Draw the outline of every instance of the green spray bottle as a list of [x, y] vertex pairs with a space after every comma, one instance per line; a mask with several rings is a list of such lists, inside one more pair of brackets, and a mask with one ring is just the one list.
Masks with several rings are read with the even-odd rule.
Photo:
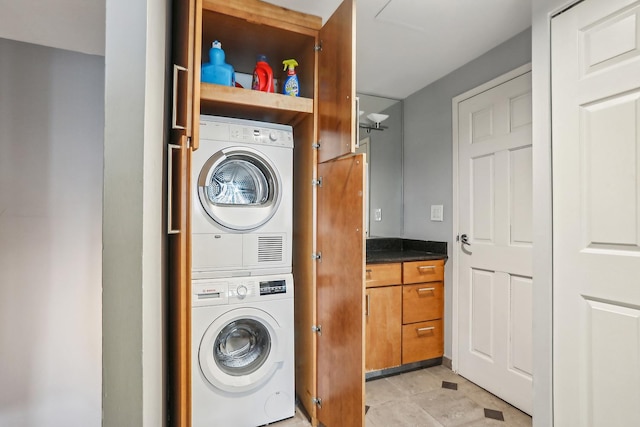
[[284, 67], [284, 71], [288, 69], [287, 76], [283, 85], [283, 94], [291, 96], [299, 96], [299, 83], [298, 78], [295, 71], [295, 67], [299, 65], [295, 59], [290, 59], [282, 61]]

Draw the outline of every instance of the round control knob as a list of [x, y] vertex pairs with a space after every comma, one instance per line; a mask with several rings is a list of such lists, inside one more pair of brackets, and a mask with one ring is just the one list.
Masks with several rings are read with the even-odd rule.
[[277, 133], [272, 131], [272, 132], [269, 133], [269, 139], [272, 141], [276, 141], [278, 138]]
[[236, 290], [238, 298], [240, 299], [244, 299], [246, 296], [248, 292], [248, 290], [246, 286], [245, 285], [242, 285], [238, 286], [237, 290]]

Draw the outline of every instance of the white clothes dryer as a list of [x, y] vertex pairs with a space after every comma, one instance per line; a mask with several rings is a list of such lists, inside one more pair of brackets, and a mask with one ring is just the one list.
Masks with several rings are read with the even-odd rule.
[[200, 147], [192, 153], [192, 278], [223, 277], [291, 273], [291, 264], [293, 199], [292, 194], [293, 151], [293, 132], [291, 126], [229, 118], [203, 115], [200, 122]]
[[237, 278], [192, 280], [192, 423], [193, 427], [216, 426], [254, 427], [293, 417], [295, 412], [294, 369], [294, 324], [293, 279], [291, 274], [284, 275]]

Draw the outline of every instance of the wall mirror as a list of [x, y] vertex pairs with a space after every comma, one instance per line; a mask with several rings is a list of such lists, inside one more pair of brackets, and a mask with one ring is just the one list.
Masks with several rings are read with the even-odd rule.
[[[403, 102], [398, 100], [362, 94], [358, 94], [359, 102], [360, 121], [359, 134], [360, 147], [357, 152], [366, 153], [368, 166], [366, 211], [367, 237], [402, 237], [403, 229]], [[390, 116], [380, 123], [380, 129], [367, 129], [375, 125], [366, 117], [372, 113], [384, 114]]]

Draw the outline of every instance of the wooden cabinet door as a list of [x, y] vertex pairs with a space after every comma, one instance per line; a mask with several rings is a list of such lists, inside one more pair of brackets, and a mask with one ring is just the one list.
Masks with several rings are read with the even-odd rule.
[[318, 152], [318, 160], [322, 162], [355, 152], [355, 136], [357, 115], [355, 113], [355, 25], [354, 0], [344, 0], [324, 26], [319, 33], [319, 39], [322, 49], [318, 55], [318, 94], [319, 138], [320, 148]]
[[199, 91], [200, 69], [200, 50], [197, 45], [201, 38], [200, 0], [173, 0], [172, 58], [173, 70], [171, 100], [172, 98], [172, 115], [171, 119], [172, 135], [183, 134], [190, 138], [197, 144], [197, 137], [199, 122]]
[[365, 337], [365, 371], [379, 370], [401, 365], [402, 335], [402, 285], [395, 286], [375, 287], [366, 290], [365, 327], [366, 332]]
[[190, 230], [189, 226], [190, 206], [189, 188], [190, 174], [190, 150], [187, 146], [185, 134], [178, 140], [179, 144], [170, 144], [168, 151], [168, 192], [167, 196], [168, 250], [168, 260], [170, 267], [168, 273], [169, 360], [168, 365], [170, 427], [189, 427], [191, 423], [191, 349], [190, 326], [191, 295], [190, 290], [191, 275], [190, 252]]
[[318, 55], [317, 103], [319, 148], [318, 155], [318, 175], [323, 181], [317, 192], [317, 250], [323, 255], [317, 266], [316, 294], [317, 298], [317, 323], [323, 329], [317, 340], [317, 397], [322, 400], [316, 411], [318, 421], [327, 427], [339, 427], [364, 426], [364, 263], [365, 259], [364, 202], [364, 155], [351, 156], [335, 160], [355, 151], [356, 126], [355, 117], [355, 45], [354, 0], [344, 0], [318, 34], [322, 49]]
[[168, 274], [169, 359], [168, 364], [169, 399], [168, 406], [170, 427], [191, 427], [191, 422], [191, 314], [190, 203], [191, 150], [193, 146], [193, 141], [197, 141], [197, 126], [194, 126], [194, 117], [198, 117], [199, 99], [194, 92], [199, 76], [199, 52], [196, 48], [197, 5], [195, 0], [174, 0], [173, 5], [172, 60], [173, 68], [171, 102], [171, 125], [170, 134], [171, 144], [167, 152], [167, 190], [168, 256], [169, 269]]
[[364, 426], [364, 254], [365, 246], [363, 193], [364, 185], [364, 155], [360, 154], [320, 164], [318, 170], [323, 182], [318, 189], [318, 228], [317, 247], [321, 254], [317, 267], [317, 320], [322, 329], [317, 339], [317, 372], [318, 396], [322, 401], [317, 410], [317, 419], [326, 427], [341, 427]]

